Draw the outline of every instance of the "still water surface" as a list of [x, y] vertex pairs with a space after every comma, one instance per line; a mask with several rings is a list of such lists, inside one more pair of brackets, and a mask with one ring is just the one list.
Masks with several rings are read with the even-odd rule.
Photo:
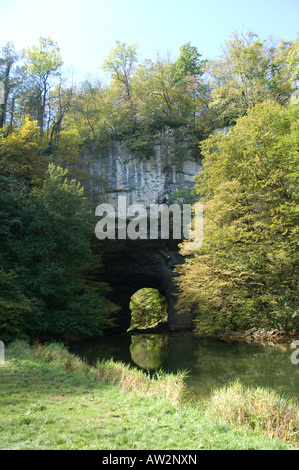
[[285, 393], [299, 398], [299, 365], [293, 365], [290, 358], [293, 351], [288, 344], [281, 344], [273, 346], [266, 346], [258, 344], [252, 344], [228, 343], [215, 340], [199, 338], [190, 333], [186, 334], [171, 333], [167, 334], [142, 335], [118, 335], [106, 336], [99, 340], [79, 343], [72, 343], [69, 347], [71, 352], [87, 359], [91, 364], [99, 360], [114, 358], [113, 359], [148, 371], [162, 370], [166, 372], [175, 372], [179, 370], [188, 370], [187, 386], [191, 396], [198, 398], [207, 397], [213, 389], [226, 385], [238, 378], [245, 385], [261, 386], [274, 389], [281, 393]]

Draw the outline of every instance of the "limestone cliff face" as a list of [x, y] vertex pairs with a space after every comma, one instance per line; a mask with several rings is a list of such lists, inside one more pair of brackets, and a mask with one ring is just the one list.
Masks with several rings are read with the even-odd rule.
[[93, 190], [95, 202], [107, 202], [114, 205], [119, 195], [126, 195], [128, 204], [139, 203], [148, 206], [155, 203], [167, 203], [170, 197], [178, 191], [190, 188], [194, 185], [194, 178], [200, 170], [200, 163], [193, 158], [190, 151], [184, 142], [176, 143], [172, 129], [162, 133], [153, 148], [153, 155], [149, 157], [131, 153], [125, 146], [118, 142], [114, 142], [110, 149], [99, 155], [93, 153], [89, 170], [91, 174], [101, 179], [102, 183], [94, 185]]

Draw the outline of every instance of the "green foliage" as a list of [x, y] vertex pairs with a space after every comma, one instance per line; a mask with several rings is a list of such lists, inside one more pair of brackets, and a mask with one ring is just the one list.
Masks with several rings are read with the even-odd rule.
[[179, 56], [174, 65], [176, 70], [175, 75], [176, 80], [180, 81], [189, 75], [190, 76], [197, 76], [202, 75], [203, 71], [203, 67], [204, 61], [200, 60], [201, 55], [198, 51], [196, 47], [192, 46], [190, 42], [185, 44], [180, 48], [180, 52]]
[[115, 46], [109, 54], [107, 58], [104, 63], [103, 68], [112, 74], [113, 78], [122, 83], [127, 87], [129, 84], [129, 80], [133, 73], [135, 64], [137, 60], [136, 46], [131, 46], [121, 42], [117, 41]]
[[191, 205], [198, 201], [198, 197], [195, 186], [194, 187], [182, 190], [177, 191], [174, 195], [169, 198], [169, 202], [172, 203], [185, 204], [189, 204]]
[[92, 215], [86, 210], [83, 189], [77, 181], [69, 179], [67, 171], [52, 164], [48, 168], [43, 184], [27, 193], [23, 190], [19, 193], [12, 193], [11, 179], [2, 177], [0, 197], [0, 210], [3, 217], [0, 235], [3, 241], [0, 260], [7, 270], [14, 269], [14, 279], [12, 273], [1, 271], [2, 294], [0, 314], [4, 337], [17, 336], [34, 331], [40, 331], [49, 334], [99, 334], [103, 328], [114, 325], [110, 315], [117, 309], [114, 305], [106, 299], [108, 285], [94, 281], [95, 271], [102, 263], [91, 253], [91, 237], [93, 226]]
[[283, 104], [289, 100], [291, 83], [298, 77], [298, 40], [293, 42], [283, 41], [277, 46], [250, 32], [246, 34], [235, 34], [225, 45], [223, 57], [218, 60], [203, 61], [196, 47], [189, 42], [182, 45], [176, 60], [158, 55], [155, 59], [138, 63], [137, 46], [118, 41], [105, 60], [102, 68], [109, 74], [110, 81], [107, 85], [95, 80], [89, 80], [75, 86], [66, 85], [62, 77], [62, 60], [58, 45], [50, 38], [40, 38], [39, 44], [26, 49], [21, 57], [10, 43], [3, 47], [0, 59], [0, 77], [5, 82], [7, 101], [3, 106], [0, 118], [0, 128], [4, 127], [8, 133], [22, 125], [27, 114], [37, 121], [43, 139], [44, 151], [70, 159], [84, 147], [93, 145], [101, 151], [108, 149], [112, 140], [121, 140], [131, 151], [141, 155], [152, 155], [153, 147], [159, 136], [167, 127], [180, 129], [194, 155], [198, 156], [198, 142], [204, 139], [216, 128], [234, 124], [239, 116], [246, 114], [248, 108], [267, 99], [272, 99]]
[[112, 304], [104, 300], [101, 294], [106, 293], [107, 289], [101, 284], [97, 287], [96, 283], [89, 285], [83, 276], [85, 269], [88, 274], [88, 266], [94, 262], [90, 247], [90, 235], [92, 231], [92, 221], [91, 216], [84, 208], [83, 189], [79, 183], [74, 180], [68, 180], [67, 171], [50, 164], [42, 187], [37, 189], [31, 194], [22, 209], [21, 216], [22, 224], [21, 239], [11, 241], [11, 249], [17, 258], [18, 267], [17, 271], [23, 283], [25, 291], [30, 298], [36, 299], [39, 313], [35, 320], [35, 329], [57, 333], [99, 333], [102, 327], [112, 326], [108, 313], [114, 310]]
[[31, 75], [35, 75], [37, 79], [41, 81], [46, 80], [51, 73], [56, 73], [61, 66], [63, 62], [61, 57], [59, 48], [55, 42], [50, 38], [40, 37], [38, 46], [32, 46], [32, 48], [28, 48], [25, 50], [27, 61], [27, 67], [28, 71]]
[[[19, 55], [16, 51], [13, 42], [6, 42], [1, 50], [0, 63], [0, 79], [3, 83], [5, 92], [4, 97], [4, 103], [0, 105], [0, 130], [7, 122], [8, 115], [12, 115], [14, 111], [14, 107], [15, 97], [18, 85], [19, 80], [15, 72], [15, 67], [17, 62], [19, 58]], [[11, 125], [11, 118], [10, 123]]]
[[167, 318], [167, 302], [165, 297], [160, 294], [158, 290], [150, 288], [143, 288], [138, 291], [132, 296], [130, 304], [131, 313], [131, 323], [130, 330], [137, 328], [145, 328], [150, 327], [160, 321], [165, 321]]
[[19, 218], [18, 208], [18, 204], [20, 199], [20, 195], [17, 186], [17, 181], [13, 177], [9, 176], [4, 171], [0, 176], [0, 216], [1, 220], [0, 229], [0, 261], [2, 265], [4, 263], [4, 259], [3, 255], [5, 254], [7, 247], [7, 241], [13, 234], [17, 234], [20, 221]]
[[59, 76], [61, 67], [63, 63], [58, 45], [50, 38], [40, 37], [38, 46], [33, 46], [25, 50], [25, 71], [33, 81], [31, 88], [30, 94], [35, 96], [32, 109], [38, 122], [40, 128], [40, 132], [43, 133], [45, 125], [46, 109], [50, 99], [49, 92], [50, 89], [53, 85], [53, 80]]
[[6, 135], [3, 129], [0, 132], [0, 164], [3, 171], [8, 172], [14, 176], [23, 187], [28, 187], [42, 178], [47, 166], [47, 161], [45, 157], [40, 154], [40, 145], [39, 128], [37, 122], [32, 120], [27, 116], [21, 126], [13, 132]]
[[298, 327], [299, 276], [298, 269], [298, 232], [299, 212], [298, 171], [299, 166], [298, 147], [298, 109], [296, 105], [284, 108], [274, 102], [268, 101], [249, 110], [247, 116], [239, 119], [235, 127], [226, 135], [218, 133], [205, 141], [202, 145], [204, 155], [203, 170], [197, 179], [197, 189], [204, 204], [204, 243], [202, 249], [187, 258], [183, 266], [177, 269], [180, 273], [179, 284], [180, 290], [179, 307], [182, 311], [194, 311], [197, 330], [203, 332], [216, 332], [251, 327], [255, 328], [268, 327], [291, 329]]
[[151, 136], [147, 136], [135, 134], [134, 135], [129, 137], [127, 136], [124, 138], [123, 143], [132, 153], [143, 156], [150, 157], [154, 155], [154, 151], [153, 147], [154, 143], [154, 138]]
[[0, 269], [0, 336], [2, 340], [7, 341], [15, 338], [16, 337], [25, 337], [24, 333], [28, 327], [31, 311], [32, 313], [32, 306], [30, 300], [24, 295], [19, 286], [17, 276], [12, 272], [6, 272], [2, 269]]
[[8, 174], [4, 167], [0, 164], [2, 171], [0, 178], [0, 218], [1, 222], [0, 227], [0, 336], [2, 340], [10, 340], [18, 336], [23, 336], [28, 324], [32, 308], [31, 302], [22, 291], [18, 277], [11, 267], [13, 267], [7, 258], [8, 245], [11, 238], [19, 234], [20, 219], [17, 207], [20, 200], [20, 195], [17, 189], [17, 183], [15, 179]]
[[245, 34], [235, 34], [226, 44], [223, 57], [217, 61], [211, 61], [207, 69], [211, 76], [212, 96], [211, 108], [216, 112], [216, 121], [219, 127], [234, 124], [237, 118], [246, 114], [247, 110], [251, 107], [266, 100], [271, 99], [283, 104], [289, 100], [291, 82], [298, 73], [299, 58], [295, 51], [298, 50], [298, 41], [294, 43], [287, 43], [283, 40], [278, 47], [274, 47], [269, 41], [262, 40], [255, 34], [251, 32]]

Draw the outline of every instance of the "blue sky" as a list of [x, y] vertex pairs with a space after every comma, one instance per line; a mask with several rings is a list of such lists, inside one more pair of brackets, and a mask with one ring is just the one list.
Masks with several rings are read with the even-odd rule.
[[215, 58], [221, 54], [221, 48], [235, 30], [252, 31], [257, 33], [264, 39], [268, 38], [294, 40], [299, 30], [299, 0], [212, 0], [65, 0], [0, 0], [0, 46], [7, 40], [14, 41], [18, 50], [37, 43], [40, 36], [49, 36], [59, 44], [66, 68], [74, 70], [75, 78], [81, 80], [90, 76], [102, 75], [101, 66], [107, 55], [114, 46], [116, 39], [131, 44], [137, 44], [140, 58], [155, 58], [157, 52], [163, 55], [169, 52], [174, 59], [178, 55], [180, 46], [190, 41], [192, 45], [197, 47], [203, 58]]

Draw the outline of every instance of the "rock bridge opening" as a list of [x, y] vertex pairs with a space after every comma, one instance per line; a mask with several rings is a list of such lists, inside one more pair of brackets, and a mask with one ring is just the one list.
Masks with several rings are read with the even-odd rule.
[[136, 291], [131, 297], [129, 306], [131, 313], [131, 323], [128, 331], [133, 332], [135, 331], [146, 332], [160, 331], [165, 329], [168, 323], [168, 303], [166, 298], [158, 289], [154, 288], [145, 287]]
[[121, 308], [116, 315], [114, 332], [127, 332], [131, 324], [131, 313], [130, 304], [132, 296], [141, 289], [146, 288], [151, 288], [156, 289], [166, 298], [167, 304], [167, 328], [171, 331], [190, 328], [192, 327], [192, 318], [181, 314], [175, 309], [176, 292], [176, 288], [174, 280], [175, 276], [174, 268], [181, 260], [178, 252], [177, 241], [167, 240], [103, 240], [99, 246], [99, 250], [102, 254], [103, 266], [102, 271], [98, 276], [99, 280], [109, 283], [111, 290], [110, 299]]
[[170, 305], [174, 302], [171, 302], [171, 295], [168, 291], [168, 286], [163, 285], [158, 277], [152, 277], [146, 274], [138, 273], [138, 275], [130, 275], [120, 278], [117, 289], [114, 288], [114, 293], [118, 295], [113, 295], [114, 301], [122, 308], [117, 316], [117, 322], [119, 325], [121, 331], [127, 331], [133, 329], [140, 329], [140, 325], [147, 326], [146, 323], [146, 312], [143, 312], [143, 317], [134, 328], [132, 321], [134, 315], [132, 315], [132, 299], [137, 294], [146, 289], [149, 290], [158, 292], [166, 299], [167, 307], [167, 314], [166, 325], [164, 322], [164, 328], [168, 326], [169, 313], [171, 317]]

